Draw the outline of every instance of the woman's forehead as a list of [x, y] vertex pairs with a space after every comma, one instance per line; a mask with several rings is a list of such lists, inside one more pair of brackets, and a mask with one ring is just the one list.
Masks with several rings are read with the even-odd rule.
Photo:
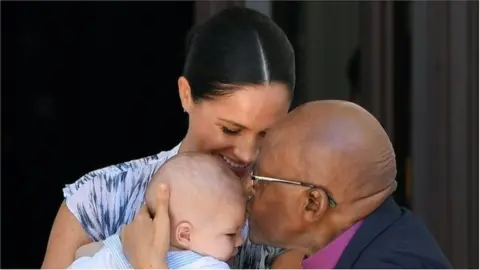
[[222, 119], [228, 122], [232, 122], [250, 129], [265, 128], [273, 124], [279, 118], [285, 115], [288, 111], [290, 101], [288, 91], [284, 85], [280, 84], [268, 84], [270, 85], [244, 86], [237, 88], [230, 94], [223, 96], [217, 97], [204, 103], [204, 107], [217, 117]]

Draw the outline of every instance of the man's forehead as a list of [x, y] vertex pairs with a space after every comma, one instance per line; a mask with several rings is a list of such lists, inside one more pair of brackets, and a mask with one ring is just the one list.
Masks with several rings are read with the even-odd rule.
[[342, 169], [339, 163], [342, 158], [343, 152], [330, 145], [311, 137], [301, 135], [305, 134], [309, 135], [302, 130], [298, 130], [296, 136], [291, 137], [281, 131], [283, 134], [277, 132], [276, 136], [271, 139], [267, 137], [264, 144], [261, 149], [257, 161], [255, 173], [260, 176], [264, 176], [286, 180], [297, 181], [312, 184], [316, 184], [325, 185], [327, 180], [337, 175], [338, 171]]
[[266, 147], [262, 147], [262, 149], [259, 154], [255, 167], [255, 173], [261, 176], [270, 177], [288, 180], [293, 180], [300, 181], [303, 176], [301, 172], [303, 171], [302, 167], [300, 163], [296, 157], [295, 150], [289, 151], [285, 145], [281, 146], [273, 147], [269, 147], [267, 144]]
[[296, 181], [307, 182], [313, 181], [317, 178], [319, 173], [324, 174], [329, 174], [329, 170], [324, 166], [332, 160], [331, 147], [325, 137], [325, 133], [329, 134], [336, 130], [331, 128], [332, 121], [326, 121], [332, 117], [326, 117], [332, 113], [327, 111], [325, 107], [330, 107], [328, 102], [323, 102], [321, 107], [314, 103], [305, 105], [296, 109], [271, 128], [263, 142], [257, 161], [257, 170], [264, 176]]

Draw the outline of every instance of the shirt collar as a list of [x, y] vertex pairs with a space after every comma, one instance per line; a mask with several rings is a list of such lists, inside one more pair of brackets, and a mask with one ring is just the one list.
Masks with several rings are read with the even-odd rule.
[[360, 221], [351, 227], [341, 235], [331, 242], [326, 246], [312, 255], [306, 258], [302, 262], [302, 267], [305, 269], [334, 269], [343, 252], [347, 246], [350, 241], [353, 237], [363, 221]]
[[171, 269], [177, 269], [190, 264], [199, 259], [203, 257], [202, 256], [192, 251], [187, 250], [184, 250], [180, 251], [169, 251], [167, 254], [166, 258], [166, 262], [170, 270]]
[[167, 156], [167, 160], [176, 155], [177, 155], [181, 146], [183, 141], [181, 142], [176, 146], [168, 152]]

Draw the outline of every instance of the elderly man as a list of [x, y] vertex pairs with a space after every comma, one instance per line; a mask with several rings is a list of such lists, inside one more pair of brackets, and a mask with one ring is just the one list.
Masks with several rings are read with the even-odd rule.
[[[387, 135], [377, 120], [361, 107], [350, 102], [338, 101], [319, 101], [305, 104], [291, 112], [287, 117], [270, 130], [261, 149], [249, 188], [252, 196], [248, 206], [250, 240], [254, 243], [285, 248], [289, 250], [275, 259], [273, 268], [333, 269], [338, 268], [452, 268], [425, 225], [407, 210], [399, 207], [390, 196], [396, 189], [396, 168], [394, 151]], [[159, 192], [156, 214], [152, 221], [144, 207], [131, 224], [127, 225], [121, 234], [125, 254], [136, 268], [160, 268], [165, 265], [165, 252], [169, 243], [168, 192]], [[243, 245], [236, 258], [244, 261], [251, 245]]]
[[[435, 240], [421, 221], [414, 217], [411, 212], [398, 206], [390, 196], [396, 189], [396, 167], [394, 150], [386, 133], [378, 121], [364, 109], [350, 102], [338, 101], [319, 101], [306, 104], [296, 109], [283, 121], [270, 130], [265, 140], [253, 174], [252, 196], [249, 205], [250, 240], [255, 243], [282, 247], [306, 254], [300, 266], [307, 269], [362, 268], [452, 268]], [[291, 268], [300, 265], [300, 261], [295, 262], [294, 255], [281, 266]]]

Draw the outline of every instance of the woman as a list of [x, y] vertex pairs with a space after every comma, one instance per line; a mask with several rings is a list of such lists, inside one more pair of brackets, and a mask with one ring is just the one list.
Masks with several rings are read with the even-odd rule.
[[[79, 247], [92, 241], [98, 241], [118, 232], [122, 225], [128, 224], [139, 210], [142, 203], [146, 187], [152, 175], [166, 160], [179, 152], [190, 151], [201, 151], [210, 153], [225, 161], [237, 175], [244, 176], [248, 174], [255, 159], [262, 140], [269, 127], [279, 119], [287, 114], [295, 83], [294, 53], [292, 47], [284, 33], [276, 24], [267, 17], [255, 11], [242, 8], [233, 8], [221, 12], [193, 31], [189, 43], [183, 74], [178, 80], [178, 89], [182, 107], [189, 116], [189, 125], [187, 133], [182, 142], [171, 150], [152, 156], [116, 165], [90, 172], [64, 189], [65, 200], [60, 207], [52, 228], [42, 268], [65, 268], [73, 262], [75, 252]], [[266, 247], [246, 248], [248, 252], [239, 261], [237, 267], [246, 268], [268, 268], [278, 253], [275, 249]]]

